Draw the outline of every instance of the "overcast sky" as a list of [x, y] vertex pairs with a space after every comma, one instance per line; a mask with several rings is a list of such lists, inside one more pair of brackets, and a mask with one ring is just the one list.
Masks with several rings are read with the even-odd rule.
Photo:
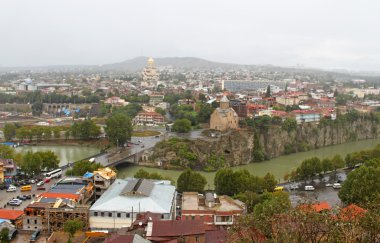
[[362, 0], [263, 0], [259, 1], [223, 0], [136, 0], [132, 1], [124, 0], [117, 1], [111, 0], [0, 0], [0, 66], [28, 66], [70, 64], [103, 64], [117, 62], [143, 55], [156, 57], [183, 56], [199, 57], [215, 61], [248, 64], [269, 64], [291, 66], [299, 64], [312, 67], [333, 68], [344, 68], [356, 70], [380, 70], [380, 1]]

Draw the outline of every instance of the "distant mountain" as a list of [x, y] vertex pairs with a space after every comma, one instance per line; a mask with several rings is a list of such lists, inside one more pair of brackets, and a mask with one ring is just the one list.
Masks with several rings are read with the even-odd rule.
[[[245, 66], [243, 65], [214, 62], [199, 58], [191, 57], [165, 57], [163, 58], [154, 58], [155, 64], [157, 66], [171, 66], [177, 69], [202, 69], [219, 68], [217, 67], [224, 68], [231, 68], [241, 66]], [[100, 69], [106, 70], [129, 71], [137, 71], [141, 70], [145, 67], [147, 63], [148, 57], [138, 57], [118, 63], [102, 65]]]

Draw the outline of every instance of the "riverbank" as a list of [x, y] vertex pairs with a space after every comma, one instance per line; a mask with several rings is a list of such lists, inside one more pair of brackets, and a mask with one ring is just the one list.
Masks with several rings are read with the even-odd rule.
[[[299, 166], [304, 159], [316, 156], [322, 159], [325, 158], [330, 158], [337, 154], [338, 154], [344, 157], [349, 153], [372, 148], [380, 143], [380, 138], [376, 139], [370, 139], [329, 146], [318, 149], [281, 156], [265, 161], [232, 167], [233, 170], [246, 169], [252, 174], [259, 176], [263, 176], [269, 172], [273, 174], [278, 181], [283, 181], [283, 176]], [[132, 177], [138, 170], [142, 168], [151, 173], [155, 172], [164, 176], [168, 176], [175, 180], [178, 178], [182, 171], [180, 170], [170, 170], [125, 164], [118, 167], [118, 177], [121, 178]], [[206, 177], [208, 184], [206, 187], [214, 188], [213, 178], [214, 179], [215, 172], [206, 172], [200, 171], [200, 173]]]

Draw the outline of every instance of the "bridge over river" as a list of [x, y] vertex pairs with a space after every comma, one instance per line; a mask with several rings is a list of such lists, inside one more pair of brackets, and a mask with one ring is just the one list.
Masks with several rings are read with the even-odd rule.
[[152, 151], [157, 142], [165, 139], [166, 134], [162, 134], [158, 136], [148, 137], [132, 137], [130, 147], [122, 148], [114, 148], [109, 150], [105, 153], [99, 154], [94, 156], [96, 164], [97, 162], [104, 166], [116, 166], [123, 163], [130, 163], [138, 165], [140, 161], [146, 160], [145, 156]]

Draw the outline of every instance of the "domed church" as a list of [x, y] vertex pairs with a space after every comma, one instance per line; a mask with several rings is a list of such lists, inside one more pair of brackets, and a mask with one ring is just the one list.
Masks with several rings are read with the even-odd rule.
[[220, 107], [214, 110], [215, 111], [211, 114], [210, 121], [210, 129], [212, 129], [222, 131], [226, 131], [230, 129], [237, 129], [239, 120], [238, 116], [234, 109], [230, 108], [228, 97], [224, 96], [223, 97], [220, 101]]

